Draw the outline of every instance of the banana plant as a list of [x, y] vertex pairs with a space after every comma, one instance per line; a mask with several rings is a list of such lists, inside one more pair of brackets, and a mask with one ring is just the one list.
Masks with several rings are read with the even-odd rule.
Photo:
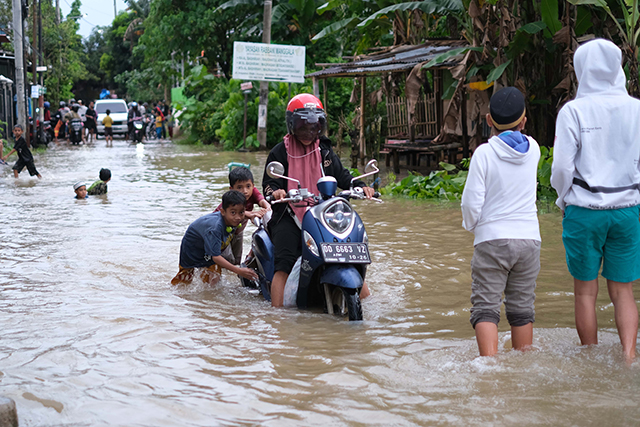
[[338, 17], [316, 34], [312, 40], [316, 41], [329, 36], [337, 36], [346, 39], [351, 32], [357, 31], [359, 41], [356, 48], [356, 52], [362, 52], [373, 45], [378, 44], [386, 37], [392, 35], [394, 44], [410, 43], [419, 42], [424, 36], [411, 37], [408, 35], [418, 27], [415, 25], [416, 13], [423, 12], [427, 18], [434, 17], [450, 16], [464, 28], [471, 29], [470, 21], [466, 13], [465, 0], [429, 0], [406, 2], [402, 2], [379, 0], [375, 1], [367, 0], [329, 0], [317, 9], [319, 15], [331, 13]]

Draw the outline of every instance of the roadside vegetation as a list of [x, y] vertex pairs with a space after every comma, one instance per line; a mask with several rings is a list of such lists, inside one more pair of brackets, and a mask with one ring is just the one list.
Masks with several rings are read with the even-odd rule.
[[[388, 177], [389, 183], [379, 191], [383, 194], [399, 196], [408, 198], [423, 199], [434, 199], [450, 201], [460, 200], [466, 182], [470, 160], [465, 158], [458, 166], [443, 162], [439, 163], [441, 170], [436, 170], [425, 176], [416, 173], [412, 173], [396, 183], [396, 177], [392, 174]], [[551, 167], [553, 160], [553, 149], [542, 146], [540, 159], [537, 172], [537, 198], [540, 206], [550, 210], [557, 197], [557, 193], [550, 184], [551, 172]]]

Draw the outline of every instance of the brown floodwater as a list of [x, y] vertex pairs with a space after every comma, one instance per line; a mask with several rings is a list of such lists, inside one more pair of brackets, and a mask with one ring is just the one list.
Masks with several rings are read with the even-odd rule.
[[[538, 280], [533, 352], [512, 352], [504, 311], [500, 327], [500, 354], [492, 358], [479, 358], [469, 318], [470, 270], [473, 236], [462, 229], [459, 205], [386, 198], [384, 205], [366, 201], [354, 202], [367, 227], [373, 261], [367, 277], [373, 295], [363, 302], [364, 322], [352, 322], [319, 313], [274, 308], [240, 287], [238, 278], [226, 273], [220, 285], [173, 289], [168, 282], [177, 271], [180, 241], [189, 223], [214, 209], [228, 185], [226, 164], [232, 161], [249, 163], [259, 183], [267, 154], [217, 152], [206, 147], [177, 146], [167, 142], [131, 146], [117, 139], [111, 149], [101, 139], [95, 146], [55, 147], [34, 157], [43, 180], [29, 178], [26, 171], [15, 181], [8, 166], [0, 167], [0, 394], [16, 400], [21, 426], [261, 426], [600, 425], [639, 425], [640, 366], [624, 364], [613, 318], [613, 308], [602, 285], [598, 305], [601, 345], [581, 348], [574, 328], [572, 282], [565, 265], [559, 213], [541, 214], [542, 270]], [[94, 181], [101, 166], [113, 170], [108, 195], [75, 200], [71, 184], [79, 180]], [[251, 233], [245, 233], [246, 253]]]

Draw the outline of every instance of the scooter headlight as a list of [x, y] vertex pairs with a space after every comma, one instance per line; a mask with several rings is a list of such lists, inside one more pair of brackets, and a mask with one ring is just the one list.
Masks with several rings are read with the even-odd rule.
[[306, 245], [310, 252], [312, 252], [316, 257], [320, 256], [317, 244], [316, 243], [312, 236], [305, 230], [303, 233], [304, 241]]
[[351, 206], [347, 203], [343, 201], [338, 201], [325, 210], [323, 214], [324, 216], [324, 220], [331, 229], [338, 233], [344, 233], [349, 227], [353, 219], [353, 212]]

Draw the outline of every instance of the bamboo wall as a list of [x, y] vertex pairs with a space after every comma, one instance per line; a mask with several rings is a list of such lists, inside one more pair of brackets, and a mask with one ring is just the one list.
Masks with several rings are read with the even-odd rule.
[[[438, 135], [436, 112], [436, 108], [435, 93], [429, 94], [421, 94], [418, 100], [414, 114], [413, 120], [415, 131], [415, 139], [431, 139]], [[400, 96], [389, 96], [387, 99], [388, 138], [405, 138], [409, 137], [407, 106], [407, 102], [406, 97]]]

